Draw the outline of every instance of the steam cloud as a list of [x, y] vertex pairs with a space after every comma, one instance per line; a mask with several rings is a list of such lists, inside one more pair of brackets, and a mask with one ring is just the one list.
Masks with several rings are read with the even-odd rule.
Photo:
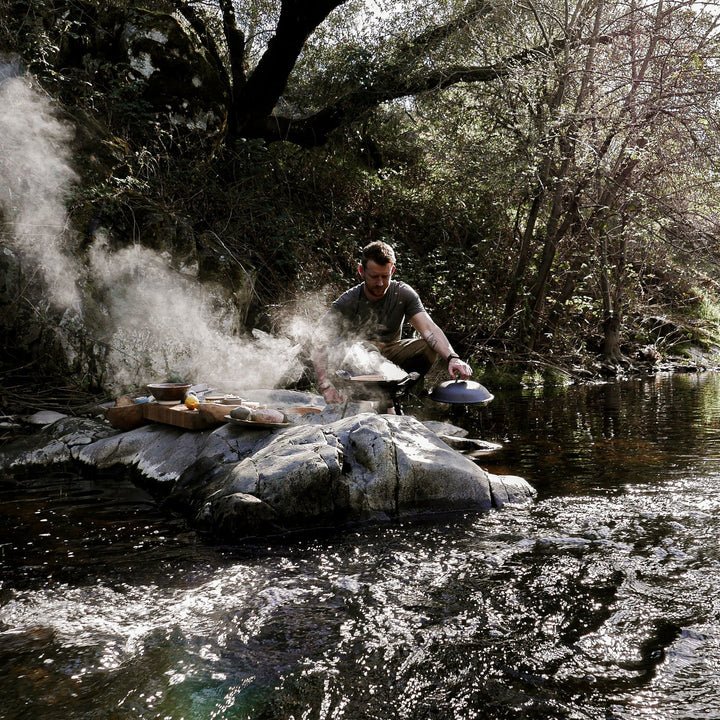
[[10, 242], [43, 276], [53, 303], [60, 308], [75, 307], [80, 303], [77, 288], [77, 270], [64, 249], [67, 220], [64, 201], [65, 194], [76, 177], [68, 161], [68, 143], [71, 138], [71, 129], [54, 117], [50, 102], [33, 87], [29, 78], [18, 74], [18, 70], [14, 65], [0, 64], [0, 209], [10, 229]]
[[[226, 331], [232, 324], [232, 309], [224, 290], [200, 285], [187, 275], [173, 270], [167, 257], [137, 245], [112, 253], [100, 235], [90, 249], [87, 267], [71, 255], [67, 246], [70, 234], [64, 198], [77, 178], [70, 165], [71, 129], [54, 115], [51, 103], [16, 66], [0, 63], [0, 212], [6, 222], [2, 237], [30, 266], [41, 272], [51, 299], [58, 309], [70, 309], [106, 354], [110, 385], [116, 390], [177, 377], [192, 383], [205, 382], [228, 392], [270, 386], [298, 377], [302, 369], [298, 359], [299, 351], [314, 332], [318, 314], [304, 306], [301, 313], [283, 320], [290, 337], [277, 337], [256, 331], [244, 339]], [[78, 288], [92, 287], [100, 299], [83, 296]]]
[[346, 348], [340, 348], [343, 359], [335, 363], [340, 367], [347, 370], [353, 375], [372, 375], [376, 374], [384, 376], [387, 380], [401, 380], [408, 374], [401, 368], [383, 356], [375, 346], [368, 342], [358, 340]]
[[297, 379], [302, 370], [298, 357], [303, 338], [292, 340], [255, 331], [254, 336], [243, 338], [226, 334], [223, 326], [231, 324], [226, 315], [230, 312], [220, 290], [216, 293], [171, 269], [167, 260], [154, 251], [136, 245], [110, 254], [103, 241], [98, 239], [91, 248], [89, 268], [94, 278], [104, 284], [105, 307], [108, 317], [109, 362], [119, 386], [154, 380], [165, 380], [175, 376], [190, 382], [204, 382], [227, 391], [276, 386], [281, 381]]

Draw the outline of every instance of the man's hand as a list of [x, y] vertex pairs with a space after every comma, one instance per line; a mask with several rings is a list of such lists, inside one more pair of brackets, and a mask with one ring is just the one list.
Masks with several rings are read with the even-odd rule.
[[460, 379], [467, 380], [472, 374], [472, 370], [470, 366], [459, 358], [457, 357], [451, 357], [448, 362], [448, 373], [451, 378], [455, 379], [459, 376]]
[[343, 402], [343, 398], [332, 384], [326, 384], [321, 387], [321, 393], [324, 399], [327, 404], [335, 404]]

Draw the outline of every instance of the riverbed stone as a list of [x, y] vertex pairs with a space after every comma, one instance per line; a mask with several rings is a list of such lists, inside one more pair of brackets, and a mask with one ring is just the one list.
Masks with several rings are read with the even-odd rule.
[[195, 519], [196, 524], [201, 528], [212, 531], [216, 534], [225, 537], [244, 538], [242, 537], [281, 534], [284, 529], [278, 519], [277, 515], [270, 505], [252, 494], [239, 492], [220, 497], [213, 503], [207, 502]]
[[33, 442], [0, 453], [0, 467], [7, 469], [72, 461], [101, 471], [116, 467], [128, 467], [135, 482], [152, 490], [165, 506], [184, 515], [193, 524], [216, 536], [232, 540], [369, 521], [379, 521], [457, 510], [501, 508], [508, 503], [526, 503], [535, 492], [521, 477], [490, 475], [413, 417], [360, 413], [343, 417], [336, 409], [295, 417], [289, 428], [250, 428], [229, 423], [212, 430], [192, 432], [157, 423], [121, 433], [96, 420], [66, 417], [43, 429]]
[[108, 425], [89, 418], [64, 416], [52, 423], [45, 426], [37, 433], [19, 440], [0, 453], [0, 469], [14, 470], [26, 467], [42, 467], [56, 465], [73, 461], [75, 451], [81, 447], [87, 447], [104, 438], [118, 434]]
[[46, 426], [64, 418], [68, 417], [66, 414], [55, 411], [47, 410], [42, 410], [23, 418], [23, 420], [29, 424], [36, 425]]

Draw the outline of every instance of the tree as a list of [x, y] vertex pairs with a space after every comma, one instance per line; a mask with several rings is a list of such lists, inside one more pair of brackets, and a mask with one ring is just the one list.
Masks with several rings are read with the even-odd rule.
[[[429, 4], [415, 1], [399, 5], [389, 0], [252, 0], [241, 5], [231, 0], [159, 0], [149, 3], [98, 3], [93, 0], [60, 0], [52, 4], [33, 0], [6, 0], [8, 20], [5, 35], [26, 37], [26, 61], [53, 65], [64, 64], [62, 72], [70, 72], [72, 62], [87, 69], [94, 43], [101, 42], [114, 53], [124, 42], [122, 18], [149, 6], [148, 13], [173, 13], [190, 27], [198, 44], [197, 53], [212, 65], [227, 103], [227, 133], [230, 140], [240, 137], [287, 141], [307, 147], [323, 145], [331, 132], [364, 116], [381, 104], [459, 85], [491, 83], [548, 55], [584, 43], [583, 37], [563, 34], [538, 38], [535, 45], [521, 47], [500, 44], [492, 53], [477, 42], [486, 36], [482, 25], [492, 17], [514, 12], [512, 5], [484, 0], [442, 0]], [[90, 58], [90, 68], [115, 58]], [[52, 71], [56, 78], [60, 71], [56, 66]], [[70, 45], [76, 52], [64, 52]]]
[[[298, 265], [321, 250], [334, 265], [365, 237], [391, 237], [399, 243], [408, 268], [471, 338], [493, 335], [508, 347], [533, 353], [554, 347], [564, 327], [591, 335], [604, 327], [606, 356], [618, 361], [623, 319], [646, 290], [646, 278], [662, 264], [672, 268], [678, 251], [715, 258], [713, 216], [717, 203], [709, 191], [717, 181], [717, 17], [697, 14], [690, 0], [525, 0], [521, 2], [465, 0], [391, 2], [387, 0], [253, 0], [240, 4], [225, 0], [154, 2], [153, 10], [181, 31], [211, 73], [225, 120], [221, 134], [197, 132], [177, 153], [176, 136], [158, 129], [170, 115], [159, 102], [151, 115], [137, 101], [146, 99], [123, 83], [136, 71], [132, 63], [97, 63], [92, 43], [101, 37], [114, 49], [121, 46], [128, 17], [153, 20], [156, 13], [133, 8], [124, 2], [18, 0], [0, 27], [7, 38], [20, 26], [36, 39], [27, 56], [44, 59], [59, 84], [75, 70], [87, 87], [115, 77], [88, 99], [87, 108], [107, 103], [109, 120], [128, 97], [127, 117], [141, 117], [148, 135], [109, 123], [139, 158], [160, 148], [174, 178], [186, 177], [196, 188], [190, 225], [254, 266], [270, 270], [264, 277], [296, 278]], [[153, 169], [142, 187], [142, 202], [148, 202], [155, 177], [161, 194], [152, 207], [187, 214], [183, 182], [170, 183]], [[131, 153], [117, 143], [117, 166], [132, 161]], [[61, 98], [69, 104], [79, 99], [68, 92]], [[332, 194], [340, 199], [331, 205], [323, 200]], [[132, 224], [141, 215], [131, 206]], [[278, 289], [263, 293], [263, 304]], [[218, 258], [208, 251], [208, 266]]]
[[[583, 52], [559, 53], [531, 71], [542, 94], [532, 95], [525, 114], [538, 141], [531, 173], [536, 182], [521, 201], [516, 214], [519, 241], [506, 296], [505, 321], [512, 321], [523, 287], [527, 289], [518, 330], [524, 346], [531, 352], [537, 349], [541, 334], [551, 336], [573, 294], [596, 283], [605, 335], [604, 354], [609, 360], [619, 360], [619, 334], [627, 269], [661, 240], [661, 228], [670, 217], [677, 219], [677, 198], [668, 194], [672, 175], [693, 176], [701, 165], [709, 168], [716, 150], [707, 143], [709, 133], [716, 137], [718, 117], [713, 113], [720, 80], [711, 60], [717, 48], [718, 17], [698, 18], [690, 9], [691, 2], [660, 1], [611, 3], [600, 0], [593, 4], [578, 3], [556, 32], [569, 36], [588, 33]], [[551, 3], [536, 11], [539, 26], [549, 32], [548, 24], [556, 17]]]
[[[435, 3], [423, 13], [406, 11], [400, 26], [394, 25], [394, 38], [379, 52], [383, 44], [377, 43], [374, 58], [359, 43], [347, 43], [335, 57], [316, 60], [310, 83], [291, 84], [293, 73], [306, 61], [300, 56], [312, 54], [311, 37], [334, 11], [342, 7], [344, 16], [336, 18], [331, 34], [324, 39], [332, 46], [339, 27], [365, 20], [376, 23], [376, 43], [383, 27], [389, 27], [388, 17], [398, 18], [397, 3], [386, 3], [385, 14], [369, 17], [363, 3], [352, 3], [348, 0], [281, 0], [276, 23], [262, 53], [252, 67], [249, 59], [249, 31], [241, 28], [232, 0], [218, 0], [216, 10], [222, 21], [215, 24], [209, 21], [208, 3], [177, 2], [177, 11], [186, 17], [214, 59], [230, 98], [228, 131], [230, 136], [285, 140], [305, 146], [322, 145], [333, 130], [362, 116], [383, 103], [461, 84], [492, 82], [520, 67], [535, 63], [540, 55], [582, 42], [581, 38], [557, 37], [541, 39], [537, 46], [525, 48], [485, 62], [462, 62], [468, 47], [467, 38], [478, 33], [485, 18], [497, 8], [487, 0], [466, 0], [460, 3]], [[309, 103], [303, 96], [309, 85], [312, 89]], [[316, 80], [323, 75], [327, 83], [324, 88]], [[475, 47], [470, 57], [475, 59], [479, 56]]]

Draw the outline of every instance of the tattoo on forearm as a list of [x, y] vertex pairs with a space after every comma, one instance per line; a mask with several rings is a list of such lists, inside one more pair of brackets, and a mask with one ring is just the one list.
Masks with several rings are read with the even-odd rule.
[[435, 351], [437, 348], [438, 341], [437, 340], [434, 333], [431, 331], [426, 335], [425, 339], [431, 349]]

